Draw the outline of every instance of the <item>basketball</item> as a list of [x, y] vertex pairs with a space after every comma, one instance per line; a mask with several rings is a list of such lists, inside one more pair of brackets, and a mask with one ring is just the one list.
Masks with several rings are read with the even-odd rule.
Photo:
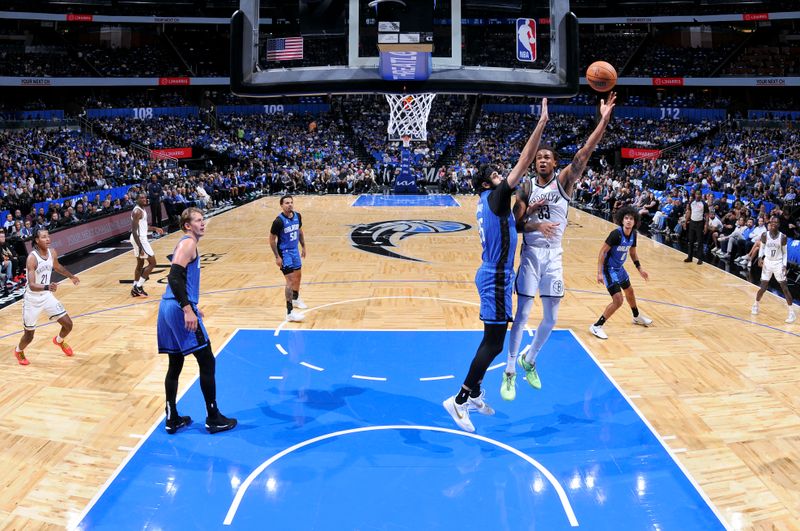
[[586, 73], [586, 79], [591, 88], [599, 92], [606, 92], [610, 90], [615, 86], [617, 79], [617, 73], [613, 66], [607, 62], [603, 61], [596, 61], [589, 66]]

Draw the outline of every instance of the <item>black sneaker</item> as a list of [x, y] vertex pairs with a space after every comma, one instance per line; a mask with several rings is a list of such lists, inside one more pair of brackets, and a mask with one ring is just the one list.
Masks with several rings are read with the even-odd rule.
[[144, 287], [138, 287], [137, 289], [140, 295], [140, 296], [149, 297], [149, 294], [142, 288]]
[[175, 434], [181, 428], [188, 426], [192, 424], [192, 420], [190, 416], [177, 416], [172, 419], [166, 420], [165, 425], [166, 432], [169, 434]]
[[207, 417], [205, 425], [207, 431], [212, 434], [233, 429], [237, 424], [237, 420], [232, 418], [228, 418], [220, 413], [214, 418]]
[[132, 287], [131, 292], [130, 290], [131, 297], [137, 297], [141, 296], [136, 286]]

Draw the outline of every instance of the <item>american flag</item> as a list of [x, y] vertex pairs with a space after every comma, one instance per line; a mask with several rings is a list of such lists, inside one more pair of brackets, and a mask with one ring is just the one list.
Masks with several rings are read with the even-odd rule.
[[290, 37], [286, 38], [267, 39], [267, 61], [283, 61], [288, 60], [303, 59], [303, 37]]

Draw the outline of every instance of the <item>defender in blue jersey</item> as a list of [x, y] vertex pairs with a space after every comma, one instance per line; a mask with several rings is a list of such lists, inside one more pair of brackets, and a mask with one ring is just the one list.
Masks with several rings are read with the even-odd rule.
[[634, 207], [625, 207], [616, 212], [616, 221], [619, 227], [610, 233], [601, 248], [598, 259], [598, 268], [597, 281], [604, 284], [612, 297], [612, 301], [606, 308], [596, 323], [590, 326], [590, 333], [601, 339], [609, 338], [603, 329], [604, 324], [623, 303], [623, 291], [633, 313], [633, 324], [648, 326], [652, 325], [652, 320], [639, 311], [630, 279], [624, 267], [625, 260], [630, 255], [636, 268], [646, 282], [650, 275], [642, 268], [639, 261], [636, 247], [637, 243], [637, 234], [636, 230], [640, 221], [640, 215]]
[[[304, 309], [308, 307], [299, 297], [299, 292], [302, 273], [301, 268], [301, 259], [306, 257], [306, 249], [300, 213], [294, 211], [292, 196], [287, 194], [280, 198], [280, 204], [282, 211], [273, 222], [270, 233], [270, 245], [278, 266], [284, 275], [286, 283], [285, 292], [287, 312], [287, 321], [298, 322], [304, 320], [304, 314], [294, 311], [294, 307]], [[298, 244], [302, 247], [298, 250]]]
[[[473, 433], [475, 429], [469, 417], [469, 411], [474, 410], [487, 415], [494, 415], [494, 410], [484, 401], [485, 391], [481, 391], [481, 383], [489, 366], [496, 356], [502, 351], [508, 322], [512, 321], [512, 290], [514, 275], [514, 258], [517, 242], [515, 219], [511, 209], [511, 199], [520, 180], [527, 172], [537, 150], [548, 118], [547, 102], [544, 98], [540, 119], [524, 148], [517, 163], [505, 180], [492, 165], [484, 165], [473, 177], [473, 186], [480, 195], [477, 208], [478, 230], [482, 247], [482, 263], [476, 274], [475, 280], [480, 298], [480, 317], [484, 322], [484, 337], [473, 359], [467, 375], [458, 393], [444, 401], [443, 405], [459, 427]], [[531, 205], [531, 215], [538, 205]]]
[[199, 366], [201, 390], [206, 403], [207, 413], [205, 428], [211, 433], [229, 430], [237, 425], [236, 419], [228, 418], [221, 414], [216, 403], [215, 360], [203, 322], [203, 313], [198, 308], [200, 284], [200, 265], [197, 244], [206, 229], [202, 211], [194, 207], [184, 209], [180, 217], [180, 225], [185, 234], [178, 243], [173, 253], [167, 288], [160, 302], [157, 325], [158, 352], [169, 355], [169, 364], [165, 381], [166, 403], [166, 421], [165, 426], [167, 433], [172, 434], [192, 422], [191, 417], [177, 414], [176, 399], [180, 375], [186, 355], [191, 354], [195, 356]]

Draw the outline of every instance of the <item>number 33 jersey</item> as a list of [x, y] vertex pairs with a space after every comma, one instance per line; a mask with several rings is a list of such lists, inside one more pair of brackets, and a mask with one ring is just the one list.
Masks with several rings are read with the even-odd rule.
[[567, 219], [569, 204], [569, 198], [555, 174], [546, 185], [538, 185], [536, 177], [523, 184], [523, 192], [530, 190], [528, 197], [528, 206], [543, 199], [547, 202], [537, 211], [530, 215], [529, 220], [533, 221], [558, 223], [554, 237], [546, 238], [540, 231], [526, 232], [523, 236], [523, 245], [545, 248], [561, 248], [563, 235], [567, 225]]

